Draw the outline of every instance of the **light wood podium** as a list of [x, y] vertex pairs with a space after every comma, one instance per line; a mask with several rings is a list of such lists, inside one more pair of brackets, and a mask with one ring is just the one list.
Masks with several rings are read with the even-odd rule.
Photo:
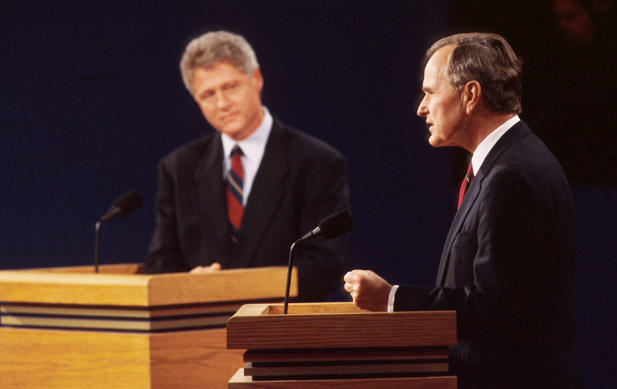
[[244, 355], [245, 367], [238, 370], [229, 382], [229, 389], [253, 388], [266, 389], [298, 389], [319, 388], [358, 389], [362, 388], [453, 389], [457, 388], [457, 377], [448, 374], [448, 346], [457, 344], [455, 311], [425, 311], [378, 313], [361, 310], [352, 303], [330, 303], [310, 304], [290, 304], [288, 314], [284, 316], [282, 304], [245, 304], [227, 323], [227, 348], [232, 349], [247, 349]]
[[[246, 302], [280, 302], [285, 291], [286, 267], [277, 267], [225, 270], [210, 274], [179, 273], [155, 275], [143, 275], [138, 264], [100, 266], [98, 274], [93, 274], [93, 266], [81, 267], [0, 271], [0, 388], [225, 388], [230, 377], [243, 364], [241, 351], [226, 349], [225, 324], [231, 315]], [[297, 275], [294, 270], [292, 281], [292, 295], [297, 295]]]

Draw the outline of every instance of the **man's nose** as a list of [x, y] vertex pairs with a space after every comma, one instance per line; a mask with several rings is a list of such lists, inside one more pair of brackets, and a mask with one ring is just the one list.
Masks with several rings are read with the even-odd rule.
[[225, 93], [224, 93], [221, 91], [217, 91], [216, 94], [216, 102], [218, 109], [223, 108], [229, 105], [229, 100]]
[[424, 102], [424, 98], [420, 103], [417, 110], [417, 115], [421, 117], [423, 117], [427, 115], [428, 111], [427, 107]]

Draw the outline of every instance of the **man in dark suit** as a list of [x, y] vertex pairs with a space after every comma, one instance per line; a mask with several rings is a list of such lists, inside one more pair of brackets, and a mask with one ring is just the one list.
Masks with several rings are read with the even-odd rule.
[[[291, 243], [315, 227], [322, 218], [348, 205], [348, 190], [345, 161], [341, 154], [325, 143], [284, 125], [272, 116], [261, 103], [262, 78], [255, 54], [249, 44], [241, 36], [220, 31], [205, 34], [189, 43], [181, 61], [183, 81], [215, 132], [180, 148], [163, 158], [159, 165], [159, 187], [156, 204], [157, 222], [146, 263], [146, 271], [150, 273], [188, 271], [195, 273], [216, 271], [220, 269], [286, 265]], [[323, 300], [341, 284], [345, 238], [303, 244], [296, 253], [295, 263], [299, 271], [299, 301]]]
[[473, 154], [467, 175], [459, 191], [459, 207], [444, 246], [435, 287], [393, 286], [371, 271], [355, 270], [345, 274], [345, 287], [358, 306], [372, 310], [456, 310], [459, 344], [451, 350], [452, 370], [459, 376], [459, 388], [570, 388], [579, 384], [572, 343], [572, 294], [575, 265], [575, 249], [573, 207], [569, 185], [558, 161], [517, 115], [521, 111], [519, 62], [508, 43], [502, 37], [492, 34], [471, 33], [450, 36], [438, 41], [428, 50], [423, 85], [424, 97], [418, 109], [418, 115], [425, 118], [430, 132], [429, 142], [433, 147], [452, 146], [462, 147]]

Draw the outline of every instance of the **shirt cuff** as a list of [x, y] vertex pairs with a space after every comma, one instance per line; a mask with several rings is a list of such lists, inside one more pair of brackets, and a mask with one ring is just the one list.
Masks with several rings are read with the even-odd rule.
[[387, 312], [394, 312], [394, 303], [396, 292], [399, 286], [400, 285], [393, 285], [389, 293], [388, 299]]

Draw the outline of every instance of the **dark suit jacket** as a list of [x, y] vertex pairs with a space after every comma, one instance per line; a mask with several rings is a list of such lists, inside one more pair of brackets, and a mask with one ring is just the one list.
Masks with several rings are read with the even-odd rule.
[[[171, 153], [160, 162], [158, 175], [159, 185], [156, 206], [157, 216], [156, 227], [146, 262], [146, 271], [150, 273], [187, 271], [198, 265], [208, 265], [215, 261], [221, 263], [223, 269], [283, 265], [287, 265], [290, 244], [315, 227], [322, 218], [348, 205], [349, 191], [347, 182], [345, 161], [342, 155], [325, 143], [282, 124], [275, 119], [245, 209], [237, 243], [232, 245], [227, 216], [222, 162], [224, 157], [220, 133], [212, 133]], [[308, 243], [295, 249], [295, 263], [299, 271], [299, 300], [306, 301], [324, 300], [341, 282], [345, 244], [345, 237]]]
[[572, 348], [572, 294], [575, 265], [575, 247], [573, 209], [570, 187], [559, 163], [545, 146], [530, 130], [524, 122], [518, 122], [500, 139], [489, 153], [469, 188], [451, 226], [442, 254], [435, 288], [400, 286], [395, 299], [395, 310], [424, 309], [452, 309], [457, 311], [459, 345], [452, 350], [453, 369], [459, 374], [461, 388], [505, 387], [546, 388], [573, 386], [576, 381], [576, 368]]

